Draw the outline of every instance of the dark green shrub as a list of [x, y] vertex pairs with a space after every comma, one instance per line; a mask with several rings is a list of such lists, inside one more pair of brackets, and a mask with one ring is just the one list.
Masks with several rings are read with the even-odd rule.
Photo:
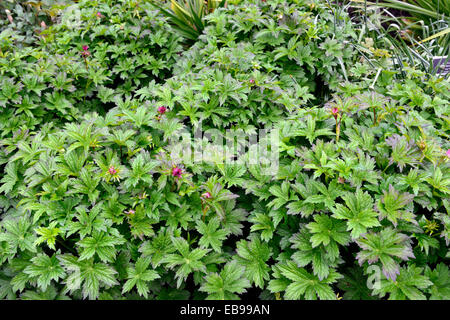
[[[323, 5], [308, 6], [302, 1], [249, 1], [216, 11], [207, 17], [210, 23], [199, 40], [178, 59], [165, 80], [141, 81], [126, 73], [123, 82], [107, 91], [118, 98], [102, 99], [93, 86], [85, 97], [86, 108], [73, 115], [77, 120], [62, 123], [60, 128], [48, 124], [33, 132], [24, 130], [2, 141], [7, 150], [1, 155], [5, 173], [0, 181], [0, 297], [11, 299], [141, 299], [245, 299], [248, 288], [264, 299], [438, 299], [449, 299], [450, 272], [448, 268], [450, 220], [449, 81], [414, 70], [405, 70], [408, 79], [400, 82], [392, 70], [376, 71], [348, 45], [355, 36], [346, 17], [335, 20]], [[268, 164], [250, 162], [256, 149], [244, 148], [238, 162], [222, 162], [221, 146], [213, 145], [207, 135], [195, 136], [198, 128], [217, 130], [230, 143], [228, 132], [243, 133], [244, 139], [266, 127], [279, 133], [269, 150], [277, 155], [272, 172], [264, 172]], [[93, 65], [102, 66], [100, 48], [77, 39], [78, 45], [89, 45]], [[51, 40], [46, 47], [57, 52], [81, 51]], [[195, 159], [195, 148], [212, 150], [210, 159]], [[178, 142], [186, 134], [191, 138], [180, 150]], [[82, 74], [73, 82], [87, 83], [88, 75]], [[14, 95], [4, 109], [14, 110]], [[65, 88], [69, 98], [80, 94]]]

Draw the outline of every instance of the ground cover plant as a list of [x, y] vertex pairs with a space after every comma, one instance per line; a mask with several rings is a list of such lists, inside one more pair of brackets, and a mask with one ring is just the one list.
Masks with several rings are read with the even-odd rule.
[[[177, 23], [148, 1], [115, 0], [81, 1], [74, 4], [49, 4], [50, 19], [35, 33], [15, 24], [20, 18], [21, 7], [9, 7], [0, 31], [0, 299], [297, 299], [303, 300], [366, 299], [450, 299], [450, 200], [449, 79], [399, 62], [395, 49], [374, 37], [346, 11], [327, 2], [312, 0], [231, 0], [201, 17], [204, 30], [195, 37], [186, 36]], [[256, 135], [257, 145], [248, 143]], [[157, 4], [170, 10], [170, 4]]]

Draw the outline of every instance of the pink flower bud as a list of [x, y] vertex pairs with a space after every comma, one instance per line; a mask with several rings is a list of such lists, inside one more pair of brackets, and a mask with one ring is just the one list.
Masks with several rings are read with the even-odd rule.
[[167, 108], [163, 106], [162, 106], [158, 108], [158, 114], [159, 112], [162, 116], [167, 110]]
[[202, 194], [202, 197], [206, 199], [207, 199], [211, 198], [211, 194], [208, 192], [206, 192]]
[[102, 12], [97, 12], [96, 16], [99, 18], [102, 18], [104, 16], [100, 13]]
[[339, 113], [339, 109], [337, 107], [333, 107], [331, 110], [331, 112], [334, 118], [337, 119], [337, 117]]
[[175, 166], [172, 170], [172, 176], [177, 178], [181, 178], [182, 174], [182, 170], [180, 168], [176, 167]]
[[448, 149], [446, 153], [446, 155], [450, 160], [450, 149]]
[[81, 54], [83, 57], [86, 57], [90, 55], [90, 52], [88, 51], [89, 47], [85, 45], [85, 46], [82, 47], [83, 51]]
[[256, 83], [255, 82], [254, 78], [253, 80], [252, 78], [249, 82], [252, 84]]
[[117, 171], [112, 165], [108, 170], [109, 174], [114, 175], [118, 172]]
[[46, 24], [43, 20], [41, 23], [41, 27], [45, 29], [46, 28]]
[[135, 214], [135, 211], [132, 209], [131, 209], [127, 212], [125, 212], [129, 215]]

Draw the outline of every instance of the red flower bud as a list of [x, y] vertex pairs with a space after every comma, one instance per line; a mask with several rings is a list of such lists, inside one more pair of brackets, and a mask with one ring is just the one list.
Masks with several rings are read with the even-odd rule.
[[336, 119], [339, 113], [339, 109], [337, 107], [333, 107], [331, 110], [331, 112], [334, 118]]
[[167, 108], [163, 106], [162, 106], [158, 108], [158, 114], [159, 112], [162, 116], [167, 110]]
[[118, 172], [117, 171], [112, 165], [108, 170], [109, 174], [114, 175]]
[[180, 168], [176, 167], [175, 166], [172, 170], [172, 176], [177, 178], [181, 178], [182, 174], [182, 170]]
[[210, 193], [208, 192], [206, 192], [202, 194], [202, 196], [203, 198], [208, 199], [212, 197]]

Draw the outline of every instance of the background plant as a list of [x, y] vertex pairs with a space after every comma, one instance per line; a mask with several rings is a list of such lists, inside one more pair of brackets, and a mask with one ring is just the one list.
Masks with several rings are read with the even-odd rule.
[[196, 40], [202, 33], [206, 25], [204, 17], [209, 13], [213, 12], [215, 9], [223, 7], [226, 5], [226, 0], [209, 0], [205, 1], [201, 0], [170, 0], [170, 9], [165, 8], [163, 4], [158, 3], [158, 1], [151, 1], [152, 4], [160, 10], [166, 16], [167, 16], [174, 25], [176, 30], [184, 37], [191, 40]]
[[[360, 28], [343, 9], [332, 11], [327, 3], [301, 1], [250, 1], [227, 6], [204, 17], [209, 23], [196, 43], [182, 51], [178, 36], [167, 35], [167, 19], [146, 5], [138, 7], [128, 1], [81, 3], [83, 24], [72, 32], [61, 22], [47, 29], [46, 37], [29, 48], [17, 48], [8, 36], [3, 43], [10, 58], [2, 60], [2, 109], [12, 117], [23, 112], [22, 100], [31, 99], [37, 105], [11, 129], [2, 126], [0, 197], [0, 298], [5, 299], [249, 299], [449, 299], [450, 272], [448, 268], [450, 224], [449, 80], [405, 65], [402, 69], [389, 68], [393, 63], [381, 41], [371, 47]], [[179, 161], [173, 154], [172, 141], [201, 126], [204, 130], [215, 129], [225, 136], [227, 130], [248, 135], [269, 124], [279, 129], [279, 170], [272, 175], [263, 175], [262, 166], [235, 163]], [[22, 83], [32, 69], [41, 70], [40, 63], [56, 67], [60, 62], [67, 75], [41, 75], [55, 87], [40, 89], [44, 81]], [[143, 56], [164, 61], [169, 66], [158, 73], [147, 70], [149, 64], [138, 60]], [[55, 92], [71, 106], [57, 103], [58, 109], [40, 109]], [[375, 269], [380, 271], [377, 287], [368, 285]], [[335, 114], [339, 114], [339, 139], [336, 133]], [[250, 157], [251, 150], [243, 150], [242, 158]], [[27, 52], [25, 62], [15, 54]], [[193, 142], [207, 144], [207, 136]], [[160, 37], [166, 39], [160, 46], [156, 40]], [[132, 61], [134, 68], [121, 66]]]

